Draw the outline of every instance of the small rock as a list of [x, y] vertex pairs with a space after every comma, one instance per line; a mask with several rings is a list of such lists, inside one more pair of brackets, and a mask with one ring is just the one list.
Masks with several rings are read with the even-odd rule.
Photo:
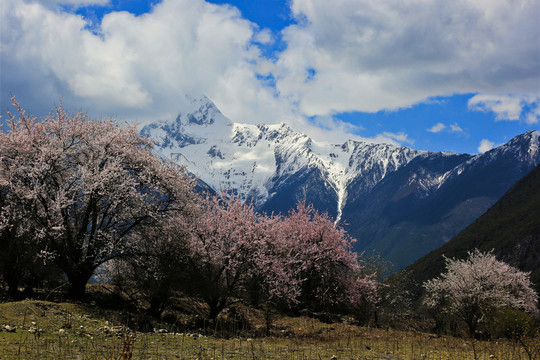
[[63, 329], [59, 329], [58, 331], [58, 335], [60, 336], [64, 336], [66, 335], [66, 331]]
[[5, 325], [4, 326], [4, 330], [8, 332], [16, 332], [16, 328], [15, 326]]
[[168, 330], [164, 329], [159, 329], [158, 332], [159, 333], [165, 334], [168, 333]]

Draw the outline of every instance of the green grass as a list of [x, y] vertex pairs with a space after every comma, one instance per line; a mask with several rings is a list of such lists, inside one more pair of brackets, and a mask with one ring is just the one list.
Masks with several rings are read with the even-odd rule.
[[[274, 320], [270, 336], [253, 338], [243, 337], [226, 338], [196, 333], [139, 333], [133, 333], [123, 326], [121, 313], [85, 304], [59, 303], [27, 300], [0, 304], [0, 327], [7, 325], [17, 327], [15, 332], [0, 331], [0, 359], [130, 359], [183, 359], [398, 359], [474, 359], [472, 344], [469, 340], [444, 336], [440, 337], [425, 333], [377, 329], [341, 324], [326, 324], [308, 317], [279, 317]], [[478, 342], [474, 343], [478, 359], [530, 359], [521, 344], [505, 340], [496, 342]], [[540, 339], [527, 339], [529, 348], [537, 347], [530, 358], [539, 359]]]

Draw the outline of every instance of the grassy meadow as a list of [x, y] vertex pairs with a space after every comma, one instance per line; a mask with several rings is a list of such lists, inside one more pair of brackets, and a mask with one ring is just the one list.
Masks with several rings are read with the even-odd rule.
[[420, 332], [361, 327], [344, 323], [325, 323], [310, 317], [288, 317], [274, 314], [270, 327], [266, 324], [264, 315], [261, 311], [251, 310], [249, 329], [224, 330], [216, 328], [209, 328], [186, 331], [178, 330], [183, 326], [180, 319], [177, 324], [154, 322], [155, 330], [151, 332], [134, 332], [127, 327], [129, 321], [122, 310], [104, 308], [91, 303], [54, 302], [35, 300], [0, 303], [0, 360], [23, 359], [233, 359], [464, 359], [540, 359], [540, 337], [523, 339], [519, 341], [504, 340], [484, 342]]

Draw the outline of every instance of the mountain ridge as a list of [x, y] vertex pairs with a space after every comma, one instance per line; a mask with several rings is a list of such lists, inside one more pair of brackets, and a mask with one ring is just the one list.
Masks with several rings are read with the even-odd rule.
[[[369, 173], [376, 168], [371, 181], [376, 181], [384, 176], [389, 169], [394, 170], [404, 162], [408, 161], [417, 155], [426, 152], [384, 144], [372, 144], [349, 140], [342, 144], [336, 144], [317, 142], [305, 135], [294, 131], [291, 127], [283, 123], [274, 125], [255, 125], [234, 123], [224, 117], [214, 105], [205, 97], [191, 102], [200, 106], [193, 111], [179, 114], [174, 122], [160, 121], [143, 127], [141, 133], [156, 140], [158, 152], [162, 156], [186, 165], [190, 171], [214, 188], [238, 188], [236, 183], [231, 183], [231, 173], [223, 172], [223, 178], [212, 181], [212, 177], [222, 165], [216, 158], [227, 159], [233, 164], [230, 168], [242, 168], [241, 175], [247, 175], [249, 170], [256, 168], [267, 170], [266, 166], [272, 166], [272, 173], [262, 174], [258, 179], [258, 191], [265, 192], [260, 185], [271, 187], [273, 175], [284, 176], [306, 166], [317, 166], [326, 173], [329, 181], [337, 193], [343, 196], [349, 181], [360, 171]], [[209, 144], [205, 152], [211, 157], [205, 159], [206, 166], [194, 166], [194, 153], [184, 148], [192, 146], [199, 154], [197, 161], [201, 159], [200, 152], [201, 148]], [[246, 200], [253, 196], [253, 187], [244, 182], [239, 195]], [[252, 150], [260, 143], [273, 147], [270, 152]], [[228, 144], [233, 144], [243, 151], [236, 151]], [[365, 184], [368, 189], [374, 184]], [[365, 158], [365, 162], [357, 161]]]
[[348, 230], [358, 240], [355, 246], [356, 251], [377, 251], [401, 267], [447, 241], [484, 212], [513, 184], [540, 162], [540, 131], [529, 131], [486, 153], [475, 155], [424, 151], [384, 144], [374, 144], [350, 140], [340, 144], [316, 141], [285, 124], [257, 125], [235, 123], [226, 118], [208, 98], [191, 99], [190, 107], [171, 121], [160, 121], [148, 124], [141, 129], [141, 134], [155, 139], [158, 154], [186, 166], [188, 171], [214, 190], [231, 189], [245, 201], [252, 201], [259, 212], [286, 212], [300, 201], [311, 203], [321, 211], [326, 211]]

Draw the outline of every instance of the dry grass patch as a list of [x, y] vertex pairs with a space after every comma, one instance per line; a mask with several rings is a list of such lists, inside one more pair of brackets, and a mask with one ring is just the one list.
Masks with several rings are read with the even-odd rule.
[[[426, 333], [366, 328], [341, 323], [327, 324], [308, 317], [275, 317], [269, 336], [250, 338], [244, 335], [232, 338], [224, 338], [207, 329], [206, 335], [195, 332], [173, 332], [164, 329], [151, 333], [134, 333], [123, 323], [125, 316], [119, 311], [106, 310], [85, 304], [59, 303], [27, 300], [0, 304], [0, 359], [200, 359], [414, 359], [475, 359], [471, 341], [445, 336], [439, 337]], [[474, 343], [478, 359], [505, 359], [510, 360], [539, 359], [540, 339], [526, 339], [536, 346], [535, 351], [530, 357], [519, 343], [507, 341]], [[264, 326], [264, 315], [255, 311], [252, 317], [256, 323], [251, 327]], [[15, 328], [14, 333], [4, 330], [5, 325]]]

